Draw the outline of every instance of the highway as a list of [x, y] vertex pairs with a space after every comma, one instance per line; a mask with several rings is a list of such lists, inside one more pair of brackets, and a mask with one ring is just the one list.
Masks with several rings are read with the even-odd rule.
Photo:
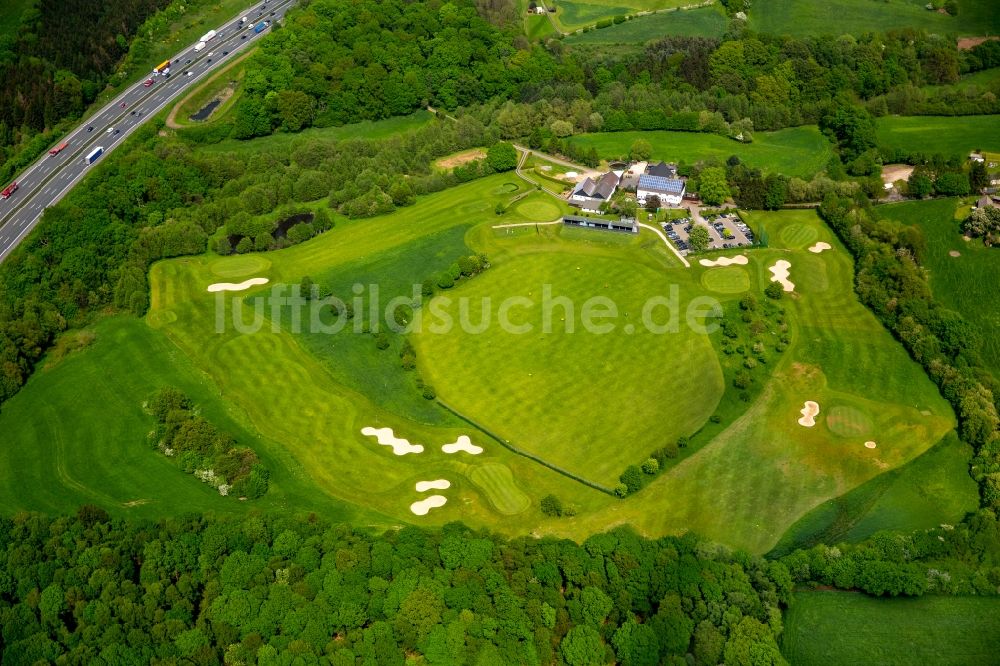
[[[39, 221], [45, 209], [55, 204], [86, 175], [91, 167], [85, 158], [96, 149], [103, 148], [103, 154], [92, 163], [97, 165], [136, 129], [207, 77], [210, 73], [269, 32], [270, 27], [257, 34], [249, 26], [266, 20], [273, 24], [283, 16], [296, 0], [266, 0], [255, 4], [216, 29], [217, 35], [198, 53], [194, 49], [197, 44], [193, 43], [171, 58], [170, 76], [150, 74], [127, 89], [65, 136], [53, 143], [53, 148], [65, 142], [69, 145], [56, 155], [45, 154], [12, 181], [18, 183], [18, 189], [7, 199], [0, 199], [0, 261], [4, 260]], [[152, 86], [143, 85], [148, 78], [153, 80]], [[0, 189], [8, 187], [9, 183], [0, 183]], [[248, 20], [242, 24], [240, 19], [245, 16]]]

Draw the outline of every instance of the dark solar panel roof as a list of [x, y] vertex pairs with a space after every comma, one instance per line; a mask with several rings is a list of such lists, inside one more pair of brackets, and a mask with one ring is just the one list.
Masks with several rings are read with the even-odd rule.
[[642, 174], [639, 180], [639, 188], [641, 189], [672, 194], [682, 194], [684, 187], [684, 181], [677, 179], [668, 178], [646, 174]]

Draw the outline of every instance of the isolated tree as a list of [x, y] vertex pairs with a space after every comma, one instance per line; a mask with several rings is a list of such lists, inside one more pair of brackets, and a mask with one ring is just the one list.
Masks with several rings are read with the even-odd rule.
[[648, 160], [652, 154], [652, 147], [649, 141], [642, 139], [638, 139], [631, 144], [629, 155], [633, 160], [641, 161]]
[[729, 198], [730, 193], [726, 179], [726, 171], [721, 167], [710, 167], [703, 170], [699, 175], [698, 188], [699, 195], [701, 199], [705, 204], [713, 206], [721, 205]]
[[972, 161], [969, 172], [969, 179], [970, 185], [973, 191], [977, 192], [989, 185], [990, 179], [984, 162], [976, 161]]
[[660, 198], [656, 195], [651, 195], [646, 198], [645, 207], [647, 211], [652, 212], [658, 211], [661, 206], [661, 202]]
[[561, 500], [553, 494], [549, 494], [542, 498], [540, 505], [541, 512], [548, 516], [561, 516], [563, 512], [563, 506]]
[[550, 130], [554, 136], [561, 138], [567, 137], [573, 134], [574, 129], [573, 124], [565, 120], [554, 120], [550, 126]]
[[517, 166], [518, 158], [517, 152], [513, 145], [507, 142], [498, 142], [489, 148], [487, 152], [487, 162], [492, 169], [497, 172], [503, 172], [512, 170]]
[[764, 292], [766, 296], [774, 300], [781, 300], [784, 293], [783, 287], [778, 282], [771, 282], [765, 287]]
[[694, 225], [689, 233], [689, 245], [694, 252], [699, 252], [703, 251], [709, 246], [710, 238], [707, 228], [699, 224]]

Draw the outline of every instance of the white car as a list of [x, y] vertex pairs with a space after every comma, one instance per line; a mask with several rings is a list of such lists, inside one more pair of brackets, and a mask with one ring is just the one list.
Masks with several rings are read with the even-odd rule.
[[187, 76], [192, 76], [195, 74], [191, 71], [188, 71], [187, 74]]
[[114, 127], [109, 127], [106, 131], [107, 134], [111, 134], [114, 133]]
[[208, 57], [212, 57], [214, 54], [213, 52], [209, 52], [207, 55]]

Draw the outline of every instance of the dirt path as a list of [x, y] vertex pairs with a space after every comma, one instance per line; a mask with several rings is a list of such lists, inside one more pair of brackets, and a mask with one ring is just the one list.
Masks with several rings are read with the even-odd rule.
[[257, 51], [256, 47], [246, 53], [236, 58], [225, 67], [199, 86], [198, 86], [182, 99], [174, 105], [167, 117], [165, 123], [170, 129], [181, 129], [184, 127], [176, 122], [176, 115], [179, 111], [186, 103], [203, 89], [214, 82], [219, 77], [225, 74], [231, 69]]
[[967, 50], [979, 45], [987, 41], [1000, 39], [1000, 37], [994, 36], [985, 36], [981, 37], [972, 37], [960, 38], [957, 43], [957, 48], [960, 50]]

